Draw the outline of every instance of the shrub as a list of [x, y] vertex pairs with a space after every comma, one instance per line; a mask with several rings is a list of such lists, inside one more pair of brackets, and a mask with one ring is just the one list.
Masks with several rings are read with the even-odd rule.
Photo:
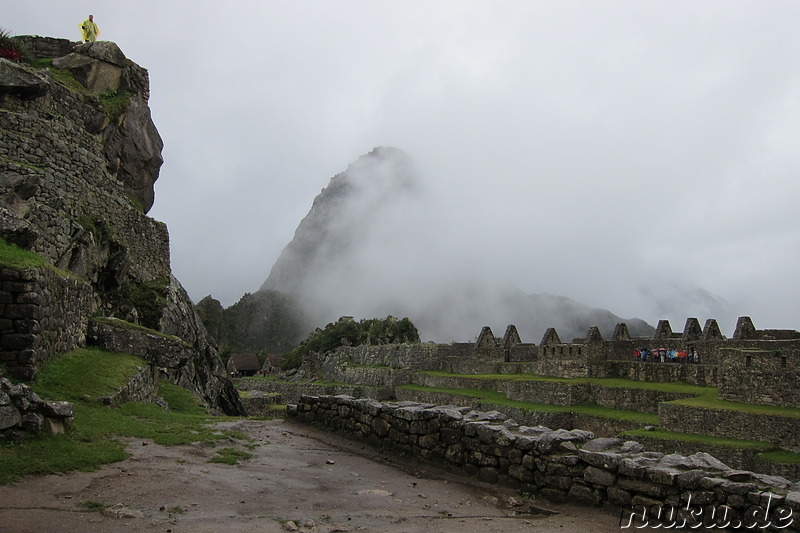
[[333, 350], [342, 345], [375, 345], [395, 343], [413, 343], [420, 342], [418, 330], [408, 318], [398, 319], [392, 316], [382, 319], [363, 319], [357, 323], [352, 317], [341, 317], [334, 323], [330, 323], [323, 329], [318, 328], [296, 348], [285, 355], [282, 365], [284, 370], [298, 367], [310, 352], [322, 353]]
[[9, 32], [3, 29], [0, 29], [0, 57], [13, 61], [20, 61], [27, 51], [23, 43], [19, 41], [16, 37], [11, 36]]

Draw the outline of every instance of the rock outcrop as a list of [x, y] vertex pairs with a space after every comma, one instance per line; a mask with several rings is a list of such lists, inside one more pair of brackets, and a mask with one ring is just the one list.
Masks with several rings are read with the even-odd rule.
[[0, 59], [0, 237], [43, 258], [42, 265], [29, 268], [1, 268], [0, 315], [0, 361], [14, 377], [31, 380], [48, 358], [86, 343], [90, 316], [116, 317], [178, 339], [183, 347], [183, 364], [170, 368], [169, 378], [198, 394], [210, 408], [233, 414], [243, 412], [236, 391], [226, 374], [215, 345], [198, 318], [188, 295], [171, 273], [168, 230], [164, 224], [145, 216], [154, 201], [153, 185], [158, 177], [163, 143], [151, 119], [148, 106], [149, 80], [147, 71], [126, 58], [113, 42], [82, 44], [59, 39], [23, 37], [37, 60], [27, 65]]

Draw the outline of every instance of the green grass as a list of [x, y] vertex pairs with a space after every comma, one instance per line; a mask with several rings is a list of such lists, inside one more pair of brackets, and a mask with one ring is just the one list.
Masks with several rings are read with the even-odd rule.
[[592, 384], [612, 388], [644, 389], [665, 392], [700, 395], [716, 389], [683, 383], [669, 383], [640, 381], [621, 378], [563, 378], [537, 375], [533, 374], [485, 374], [481, 375], [465, 374], [456, 374], [443, 371], [424, 371], [418, 373], [424, 375], [483, 380], [540, 382], [561, 383], [568, 385], [583, 384]]
[[773, 450], [759, 454], [760, 457], [771, 462], [781, 464], [796, 464], [800, 463], [800, 454], [784, 450]]
[[43, 267], [46, 262], [43, 257], [33, 252], [22, 249], [15, 245], [7, 243], [4, 239], [0, 238], [0, 266], [8, 267], [20, 270], [25, 269], [37, 269]]
[[800, 418], [800, 408], [752, 404], [728, 401], [719, 399], [718, 394], [718, 390], [712, 388], [707, 392], [696, 397], [676, 400], [669, 403], [709, 409], [735, 411], [752, 414]]
[[709, 445], [733, 447], [733, 448], [763, 450], [765, 451], [775, 449], [775, 444], [761, 441], [740, 440], [736, 439], [695, 434], [675, 432], [657, 429], [650, 431], [642, 429], [638, 429], [625, 432], [622, 434], [627, 436], [647, 438], [653, 438]]
[[222, 441], [233, 443], [245, 437], [243, 433], [226, 430], [220, 431], [211, 426], [213, 422], [226, 419], [208, 415], [194, 395], [185, 389], [166, 383], [160, 385], [159, 393], [169, 404], [171, 410], [165, 411], [155, 404], [127, 403], [115, 409], [102, 406], [98, 400], [126, 382], [138, 365], [144, 365], [143, 361], [129, 355], [94, 349], [83, 349], [68, 353], [48, 363], [30, 386], [43, 398], [72, 401], [75, 406], [74, 428], [68, 435], [27, 437], [17, 442], [0, 444], [0, 484], [6, 484], [26, 475], [96, 470], [100, 465], [125, 459], [128, 455], [117, 436], [151, 440], [162, 445], [177, 445], [197, 442], [215, 444]]
[[142, 367], [147, 365], [144, 361], [134, 356], [92, 348], [76, 350], [56, 358], [44, 367], [37, 376], [33, 386], [40, 396], [69, 401], [93, 402], [114, 392], [137, 372], [137, 367]]
[[137, 324], [133, 323], [114, 317], [93, 317], [93, 321], [122, 329], [141, 332], [149, 335], [153, 335], [175, 341], [179, 341], [189, 346], [186, 342], [177, 337], [163, 333], [153, 329]]
[[105, 112], [109, 119], [114, 120], [126, 112], [131, 100], [131, 94], [125, 90], [117, 89], [109, 89], [99, 95], [100, 101]]
[[101, 502], [94, 500], [85, 500], [80, 502], [79, 507], [85, 511], [94, 512], [99, 512], [112, 506], [112, 504]]
[[226, 447], [216, 451], [217, 454], [208, 461], [210, 463], [217, 463], [230, 465], [234, 465], [238, 464], [239, 460], [245, 460], [253, 457], [250, 453], [230, 447]]
[[4, 239], [0, 238], [0, 266], [7, 267], [19, 270], [47, 268], [55, 272], [60, 276], [66, 278], [74, 278], [74, 274], [58, 268], [51, 264], [42, 256], [36, 253], [20, 248], [16, 245], [7, 243]]
[[479, 389], [452, 389], [420, 386], [416, 385], [403, 385], [398, 388], [409, 390], [440, 393], [458, 396], [464, 396], [477, 399], [480, 407], [495, 406], [503, 406], [538, 412], [568, 412], [613, 419], [631, 421], [646, 424], [658, 424], [658, 415], [632, 411], [612, 409], [594, 404], [584, 404], [572, 406], [562, 406], [510, 400], [501, 392], [490, 391]]

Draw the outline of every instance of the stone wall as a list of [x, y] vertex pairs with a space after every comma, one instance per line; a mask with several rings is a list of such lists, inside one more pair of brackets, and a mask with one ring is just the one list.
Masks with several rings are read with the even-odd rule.
[[519, 380], [503, 380], [418, 373], [411, 376], [411, 383], [429, 388], [462, 389], [476, 389], [499, 392], [505, 395], [508, 400], [562, 406], [573, 406], [589, 403], [594, 403], [608, 408], [657, 414], [659, 403], [694, 396], [689, 394], [658, 391], [652, 389], [603, 386], [591, 383], [572, 383], [560, 381], [537, 380], [533, 381]]
[[640, 423], [623, 420], [582, 414], [573, 412], [566, 409], [556, 410], [544, 410], [540, 411], [520, 408], [507, 405], [498, 405], [467, 395], [456, 395], [445, 393], [399, 388], [394, 391], [397, 401], [405, 401], [435, 405], [452, 405], [487, 410], [498, 410], [522, 424], [532, 426], [538, 425], [571, 429], [579, 428], [590, 430], [601, 436], [614, 436], [625, 431], [641, 428]]
[[10, 374], [18, 379], [31, 380], [52, 354], [63, 353], [85, 345], [86, 325], [96, 306], [94, 293], [88, 284], [74, 278], [61, 275], [51, 268], [29, 269], [20, 270], [0, 267], [0, 363], [4, 364]]
[[[763, 450], [758, 448], [738, 447], [708, 443], [703, 443], [702, 447], [703, 451], [712, 455], [724, 463], [737, 469], [742, 469], [771, 475], [784, 477], [793, 480], [800, 480], [800, 464], [794, 463], [780, 463], [759, 457]], [[650, 450], [676, 454], [689, 455], [697, 451], [697, 443], [649, 436], [637, 435], [635, 439]]]
[[158, 393], [158, 373], [156, 367], [150, 365], [136, 366], [136, 371], [126, 384], [113, 393], [100, 399], [103, 404], [108, 406], [115, 407], [127, 402], [138, 402], [149, 403], [157, 401]]
[[800, 416], [780, 416], [763, 413], [751, 413], [739, 411], [714, 409], [665, 403], [659, 405], [659, 426], [664, 430], [685, 433], [699, 433], [730, 438], [774, 443], [785, 449], [800, 452]]
[[669, 383], [681, 382], [695, 385], [715, 387], [718, 382], [718, 365], [705, 364], [655, 363], [648, 362], [618, 361], [609, 361], [595, 366], [594, 377], [616, 377], [641, 381]]
[[[288, 414], [301, 422], [317, 424], [385, 449], [429, 461], [489, 483], [498, 483], [554, 501], [568, 500], [593, 505], [610, 504], [622, 507], [670, 507], [676, 510], [686, 507], [686, 519], [698, 518], [689, 512], [699, 506], [728, 508], [730, 515], [741, 517], [754, 510], [753, 506], [771, 505], [774, 513], [778, 507], [790, 515], [800, 512], [800, 484], [781, 478], [731, 469], [708, 454], [702, 453], [686, 456], [645, 451], [640, 443], [608, 438], [598, 438], [586, 431], [519, 426], [496, 413], [479, 413], [467, 408], [406, 403], [381, 403], [373, 400], [344, 397], [304, 397]], [[797, 531], [798, 526], [781, 514], [787, 531]]]
[[394, 399], [394, 392], [391, 388], [376, 386], [336, 384], [302, 383], [280, 381], [255, 377], [247, 377], [234, 380], [240, 391], [257, 391], [276, 394], [280, 395], [282, 403], [297, 403], [303, 395], [346, 395], [379, 400]]
[[28, 433], [60, 434], [71, 428], [73, 422], [74, 408], [72, 403], [59, 401], [46, 401], [41, 399], [31, 388], [24, 384], [13, 385], [7, 378], [0, 378], [0, 439], [15, 440]]
[[[170, 273], [168, 232], [165, 225], [146, 216], [139, 205], [131, 199], [124, 184], [108, 174], [102, 144], [97, 137], [83, 128], [87, 106], [79, 96], [56, 84], [52, 84], [52, 94], [32, 102], [20, 101], [17, 109], [0, 108], [0, 196], [9, 210], [26, 223], [36, 237], [30, 249], [42, 255], [57, 266], [74, 271], [78, 276], [90, 280], [99, 275], [102, 266], [112, 258], [121, 271], [116, 274], [119, 282], [129, 277], [140, 281], [168, 277]], [[57, 106], [59, 113], [53, 113], [52, 106]]]
[[723, 399], [738, 402], [795, 407], [800, 407], [800, 349], [791, 345], [785, 346], [786, 343], [777, 343], [773, 349], [723, 349], [720, 366], [719, 397]]
[[87, 344], [136, 356], [142, 358], [159, 372], [159, 376], [191, 391], [205, 402], [209, 408], [231, 414], [242, 414], [243, 410], [238, 393], [230, 379], [218, 379], [219, 374], [225, 375], [225, 369], [218, 357], [207, 354], [199, 354], [197, 348], [176, 337], [163, 334], [115, 319], [95, 319], [90, 321], [87, 336]]

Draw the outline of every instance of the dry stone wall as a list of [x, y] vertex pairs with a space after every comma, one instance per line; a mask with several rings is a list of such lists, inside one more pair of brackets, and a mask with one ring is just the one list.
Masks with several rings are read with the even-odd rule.
[[73, 426], [74, 408], [73, 403], [60, 401], [46, 401], [41, 398], [28, 386], [24, 384], [12, 384], [7, 378], [0, 378], [0, 439], [16, 440], [26, 433], [62, 434]]
[[767, 512], [773, 524], [786, 531], [799, 531], [792, 518], [800, 511], [800, 484], [778, 477], [731, 469], [708, 454], [699, 453], [689, 456], [646, 451], [638, 442], [596, 437], [589, 431], [520, 426], [498, 413], [480, 413], [464, 407], [423, 404], [407, 402], [381, 403], [374, 400], [327, 396], [323, 397], [304, 397], [288, 413], [297, 420], [326, 427], [383, 448], [433, 462], [489, 483], [499, 483], [555, 501], [569, 500], [594, 505], [610, 504], [624, 508], [669, 508], [681, 513], [689, 525], [719, 527], [702, 521], [712, 514], [705, 509], [727, 509], [726, 520], [758, 518], [754, 513]]
[[659, 424], [664, 430], [686, 433], [696, 433], [698, 428], [702, 428], [704, 433], [717, 436], [745, 440], [772, 442], [785, 449], [800, 452], [800, 416], [784, 416], [762, 413], [752, 413], [741, 411], [715, 409], [667, 403], [662, 403], [659, 407]]
[[60, 275], [51, 268], [44, 267], [39, 269], [24, 269], [0, 268], [0, 360], [14, 377], [26, 380], [32, 379], [44, 363], [54, 354], [67, 352], [77, 347], [85, 346], [87, 321], [96, 307], [94, 292], [88, 284], [77, 279]]
[[723, 349], [719, 367], [720, 380], [719, 387], [719, 398], [737, 402], [774, 405], [790, 407], [800, 407], [800, 348], [784, 342], [776, 342], [772, 349]]

